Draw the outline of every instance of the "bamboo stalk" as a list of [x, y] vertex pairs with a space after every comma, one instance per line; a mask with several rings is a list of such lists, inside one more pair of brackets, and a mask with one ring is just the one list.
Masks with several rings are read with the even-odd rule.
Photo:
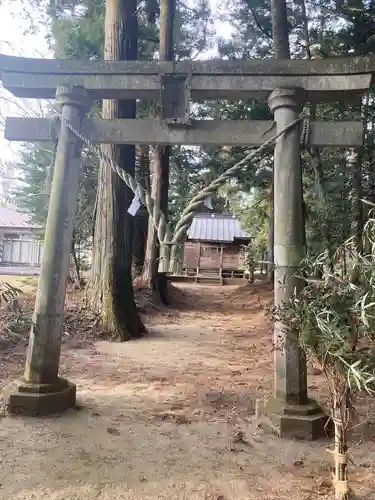
[[350, 493], [348, 484], [347, 467], [348, 460], [347, 449], [347, 438], [343, 420], [342, 405], [346, 405], [344, 400], [339, 402], [336, 399], [333, 412], [334, 432], [334, 449], [333, 453], [334, 457], [335, 469], [333, 483], [335, 491], [335, 496], [336, 500], [350, 500]]

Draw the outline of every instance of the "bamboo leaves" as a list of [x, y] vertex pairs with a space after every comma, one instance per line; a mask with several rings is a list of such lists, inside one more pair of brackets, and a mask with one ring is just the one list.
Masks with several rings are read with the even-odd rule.
[[[336, 498], [343, 500], [350, 498], [347, 477], [347, 464], [342, 461], [347, 452], [347, 430], [353, 410], [353, 398], [355, 394], [367, 392], [371, 397], [375, 395], [375, 241], [375, 220], [371, 219], [365, 226], [362, 240], [363, 244], [357, 246], [352, 238], [347, 241], [336, 251], [332, 262], [326, 251], [315, 259], [307, 258], [302, 262], [297, 274], [304, 284], [297, 297], [273, 310], [273, 318], [299, 330], [299, 343], [314, 363], [319, 363], [325, 376], [330, 397], [330, 410], [335, 432], [335, 471], [334, 482]], [[317, 269], [321, 278], [316, 280]]]

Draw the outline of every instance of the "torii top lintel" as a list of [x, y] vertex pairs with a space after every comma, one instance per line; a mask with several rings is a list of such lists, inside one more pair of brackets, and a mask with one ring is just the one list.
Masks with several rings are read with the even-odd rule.
[[185, 78], [192, 99], [197, 101], [217, 98], [240, 99], [252, 98], [260, 100], [265, 100], [276, 87], [301, 87], [307, 90], [309, 102], [326, 102], [340, 100], [346, 100], [360, 96], [370, 87], [375, 73], [375, 55], [349, 58], [334, 58], [315, 60], [290, 60], [278, 61], [270, 59], [255, 59], [244, 61], [210, 60], [206, 61], [184, 62], [133, 61], [73, 60], [38, 59], [0, 55], [0, 70], [3, 86], [18, 97], [53, 98], [57, 87], [62, 84], [81, 85], [91, 92], [94, 98], [106, 98], [123, 99], [130, 98], [159, 99], [162, 79], [166, 74], [181, 79]]

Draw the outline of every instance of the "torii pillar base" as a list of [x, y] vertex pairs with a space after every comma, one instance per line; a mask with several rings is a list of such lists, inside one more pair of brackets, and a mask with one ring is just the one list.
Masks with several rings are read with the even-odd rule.
[[8, 412], [13, 415], [38, 416], [45, 416], [57, 413], [61, 413], [68, 409], [73, 408], [76, 403], [76, 386], [66, 379], [60, 378], [53, 384], [34, 384], [23, 381], [16, 382], [7, 387], [4, 392]]
[[311, 441], [322, 438], [331, 434], [331, 426], [329, 426], [329, 419], [316, 402], [311, 400], [305, 405], [287, 405], [284, 401], [274, 398], [266, 402], [261, 402], [257, 401], [257, 424], [267, 432], [272, 432], [281, 438]]

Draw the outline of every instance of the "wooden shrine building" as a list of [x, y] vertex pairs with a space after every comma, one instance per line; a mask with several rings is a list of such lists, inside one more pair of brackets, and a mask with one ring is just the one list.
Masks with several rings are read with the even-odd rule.
[[198, 282], [199, 279], [216, 278], [222, 283], [224, 278], [242, 278], [244, 274], [244, 270], [246, 254], [246, 248], [250, 241], [250, 235], [242, 230], [240, 223], [236, 217], [231, 214], [223, 214], [203, 213], [195, 216], [188, 231], [187, 238], [184, 248], [184, 254], [183, 267], [185, 275], [195, 275]]

